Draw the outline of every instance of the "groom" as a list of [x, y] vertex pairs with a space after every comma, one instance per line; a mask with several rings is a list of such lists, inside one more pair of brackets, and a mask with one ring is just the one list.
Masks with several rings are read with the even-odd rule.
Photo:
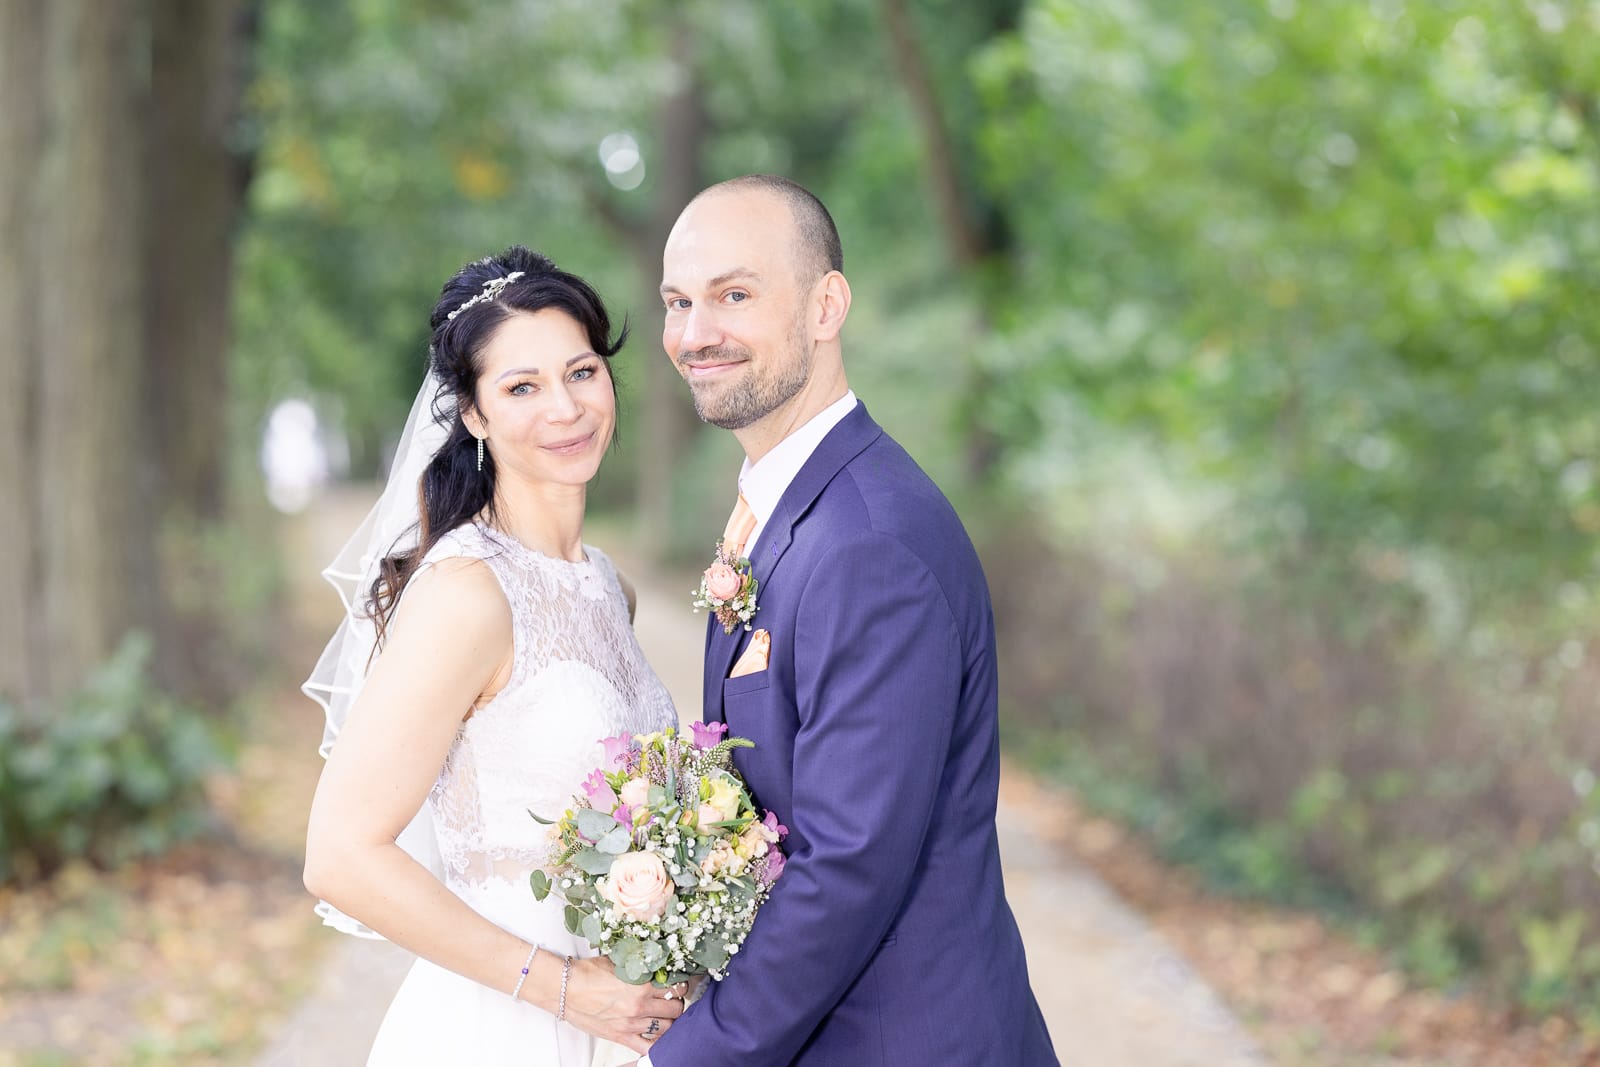
[[959, 519], [933, 482], [872, 420], [847, 385], [840, 335], [852, 300], [834, 222], [818, 199], [788, 179], [749, 175], [704, 190], [680, 215], [663, 252], [664, 348], [688, 383], [700, 418], [733, 432], [747, 453], [728, 539], [742, 542], [759, 586], [752, 632], [710, 620], [705, 665], [705, 717], [756, 743], [734, 757], [756, 800], [788, 826], [786, 869], [723, 981], [663, 1035], [643, 1062], [654, 1067], [833, 1067], [1042, 1067], [1058, 1063], [1027, 977], [1022, 941], [1004, 894], [995, 826], [998, 773], [995, 636], [985, 578]]

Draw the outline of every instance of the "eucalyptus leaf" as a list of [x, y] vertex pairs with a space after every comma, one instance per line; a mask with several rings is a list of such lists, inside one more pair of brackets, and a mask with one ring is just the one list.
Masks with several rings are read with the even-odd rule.
[[598, 876], [602, 876], [608, 873], [614, 860], [614, 856], [603, 853], [591, 848], [584, 848], [573, 856], [571, 863], [586, 873]]
[[530, 876], [530, 885], [536, 901], [543, 901], [550, 893], [552, 884], [547, 874], [542, 870], [534, 870]]
[[616, 820], [609, 814], [590, 808], [582, 808], [577, 811], [575, 818], [578, 832], [591, 841], [597, 841], [617, 826]]
[[625, 827], [614, 823], [613, 829], [596, 841], [595, 848], [599, 851], [613, 856], [620, 855], [628, 850], [632, 840], [632, 833]]
[[718, 938], [708, 938], [699, 944], [691, 954], [694, 959], [710, 970], [719, 970], [726, 965], [729, 958], [729, 954], [725, 943]]
[[646, 980], [652, 969], [645, 962], [644, 946], [637, 938], [621, 938], [607, 954], [616, 968], [618, 976], [628, 983], [641, 984]]

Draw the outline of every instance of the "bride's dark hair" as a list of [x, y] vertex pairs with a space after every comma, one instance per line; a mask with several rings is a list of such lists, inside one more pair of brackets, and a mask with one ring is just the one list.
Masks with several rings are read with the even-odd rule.
[[[427, 465], [419, 481], [419, 522], [415, 550], [392, 552], [382, 560], [365, 602], [381, 645], [398, 599], [425, 556], [446, 533], [480, 515], [495, 518], [495, 465], [492, 453], [486, 453], [479, 471], [476, 440], [463, 423], [462, 412], [476, 410], [476, 389], [482, 370], [482, 353], [497, 330], [515, 312], [562, 311], [581, 326], [593, 351], [604, 359], [615, 392], [615, 377], [610, 372], [610, 359], [623, 347], [628, 331], [625, 323], [613, 339], [610, 318], [598, 293], [584, 280], [559, 268], [547, 257], [518, 244], [499, 255], [467, 263], [446, 282], [430, 317], [429, 361], [440, 388], [431, 403], [435, 422], [448, 427], [446, 440]], [[490, 283], [500, 281], [498, 292], [493, 292]], [[519, 272], [514, 280], [502, 281]]]

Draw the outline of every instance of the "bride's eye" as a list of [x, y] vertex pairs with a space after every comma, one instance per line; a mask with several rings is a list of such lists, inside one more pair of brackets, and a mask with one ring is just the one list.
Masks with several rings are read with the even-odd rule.
[[526, 382], [521, 382], [511, 386], [508, 390], [508, 394], [514, 396], [525, 396], [530, 394], [535, 388], [532, 383]]

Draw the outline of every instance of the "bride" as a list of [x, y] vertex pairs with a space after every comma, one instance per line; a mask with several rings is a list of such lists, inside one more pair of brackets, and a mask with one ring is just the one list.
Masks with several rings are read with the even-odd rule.
[[645, 661], [631, 628], [632, 594], [604, 553], [581, 542], [586, 490], [613, 436], [617, 400], [608, 360], [622, 345], [594, 289], [537, 253], [518, 247], [467, 265], [449, 279], [431, 316], [430, 364], [382, 499], [327, 574], [345, 597], [347, 617], [305, 688], [328, 708], [327, 761], [312, 804], [304, 880], [328, 922], [348, 932], [387, 938], [419, 956], [391, 1005], [368, 1059], [369, 1066], [509, 1062], [588, 1067], [609, 1041], [641, 1053], [683, 1011], [682, 990], [628, 985], [582, 939], [567, 932], [556, 896], [536, 903], [527, 880], [544, 856], [545, 832], [529, 813], [563, 811], [584, 774], [602, 763], [601, 737], [650, 732], [676, 724], [669, 696]]

